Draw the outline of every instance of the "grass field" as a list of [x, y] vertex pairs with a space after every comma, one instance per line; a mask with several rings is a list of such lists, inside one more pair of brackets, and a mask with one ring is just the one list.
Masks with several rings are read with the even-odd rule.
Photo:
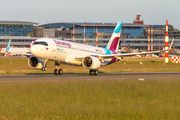
[[[38, 82], [18, 82], [0, 83], [0, 120], [176, 120], [180, 119], [180, 80], [176, 79], [164, 80], [147, 80], [143, 81], [133, 80], [111, 80], [105, 81], [101, 80], [97, 81], [60, 81]], [[109, 72], [113, 73], [120, 72], [167, 72], [180, 71], [180, 65], [169, 62], [170, 63], [164, 65], [164, 59], [158, 58], [125, 58], [123, 60], [108, 66], [100, 68], [99, 71], [104, 73]], [[5, 75], [16, 74], [52, 73], [55, 67], [54, 62], [50, 61], [48, 63], [48, 71], [44, 72], [32, 69], [27, 65], [27, 58], [0, 58], [0, 74]], [[77, 67], [62, 65], [61, 66], [65, 73], [87, 73], [90, 71], [81, 67]], [[139, 65], [141, 61], [144, 65]]]
[[36, 82], [0, 83], [0, 120], [67, 120], [180, 120], [180, 80], [174, 79], [168, 80], [150, 80], [144, 81], [130, 80], [90, 81], [70, 81]]
[[[108, 73], [129, 72], [171, 72], [180, 71], [180, 64], [177, 64], [169, 62], [169, 63], [164, 65], [164, 59], [162, 58], [124, 58], [124, 59], [120, 61], [110, 65], [104, 67], [100, 67], [99, 72]], [[48, 62], [47, 69], [49, 69], [45, 72], [40, 70], [36, 70], [29, 67], [27, 63], [28, 59], [26, 58], [0, 58], [0, 74], [2, 75], [7, 74], [5, 75], [12, 74], [31, 74], [38, 73], [53, 73], [53, 72], [55, 68], [54, 62], [50, 61]], [[76, 66], [61, 65], [60, 68], [62, 68], [64, 73], [88, 73], [89, 71], [90, 70], [86, 69], [81, 66], [78, 67]], [[142, 66], [140, 63], [141, 61], [143, 64]]]

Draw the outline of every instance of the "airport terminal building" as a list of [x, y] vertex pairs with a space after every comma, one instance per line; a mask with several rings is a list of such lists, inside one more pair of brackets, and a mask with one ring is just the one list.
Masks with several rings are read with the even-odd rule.
[[10, 38], [11, 40], [12, 38], [12, 45], [16, 47], [27, 47], [26, 44], [29, 44], [25, 42], [30, 42], [32, 41], [33, 31], [33, 27], [39, 23], [31, 22], [14, 21], [0, 21], [0, 48], [5, 47], [7, 44]]
[[[0, 21], [0, 48], [4, 47], [8, 44], [8, 40], [11, 39], [12, 41], [11, 45], [15, 47], [28, 47], [33, 39], [37, 39], [43, 37], [47, 37], [66, 40], [67, 41], [72, 41], [74, 40], [75, 42], [84, 44], [84, 39], [86, 44], [92, 45], [96, 46], [96, 41], [98, 38], [98, 46], [103, 47], [105, 47], [116, 25], [116, 23], [115, 22], [109, 23], [101, 22], [103, 23], [74, 23], [76, 22], [66, 23], [62, 22], [58, 23], [50, 23], [46, 24], [38, 25], [38, 23], [33, 22], [11, 21]], [[133, 22], [135, 23], [123, 23], [122, 25], [121, 36], [121, 41], [120, 48], [127, 47], [130, 49], [136, 49], [144, 51], [147, 51], [148, 43], [148, 25], [141, 24], [137, 24], [137, 22]], [[153, 28], [153, 37], [154, 45], [153, 43], [154, 50], [156, 50], [163, 49], [165, 45], [165, 40], [164, 42], [165, 34], [165, 25], [151, 25]], [[176, 49], [180, 49], [180, 31], [173, 28], [173, 26], [169, 25], [169, 33], [170, 41], [171, 41], [173, 37], [175, 40], [174, 45]]]

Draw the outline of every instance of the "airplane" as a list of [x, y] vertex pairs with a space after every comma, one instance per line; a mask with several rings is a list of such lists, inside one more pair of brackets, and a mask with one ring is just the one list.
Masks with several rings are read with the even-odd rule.
[[[168, 51], [169, 49], [168, 50], [160, 51], [144, 52], [134, 53], [128, 53], [122, 54], [118, 53], [121, 31], [122, 26], [122, 22], [118, 22], [106, 47], [104, 48], [103, 48], [87, 45], [76, 43], [60, 40], [59, 40], [52, 38], [40, 38], [35, 41], [31, 47], [30, 50], [31, 53], [19, 53], [17, 54], [22, 54], [27, 56], [29, 57], [28, 61], [28, 65], [32, 68], [38, 69], [44, 71], [48, 70], [46, 68], [48, 60], [55, 61], [56, 70], [55, 68], [54, 71], [54, 75], [61, 75], [63, 74], [63, 70], [59, 68], [60, 64], [66, 64], [71, 65], [82, 66], [87, 69], [89, 69], [89, 74], [92, 75], [98, 75], [98, 69], [103, 66], [109, 65], [118, 61], [121, 60], [121, 57], [133, 56], [151, 54]], [[173, 43], [173, 41], [172, 40], [171, 47]]]
[[36, 40], [32, 40], [32, 41], [29, 47], [27, 48], [10, 48], [10, 44], [11, 40], [9, 40], [9, 44], [8, 44], [7, 48], [2, 48], [0, 49], [0, 53], [4, 54], [2, 55], [4, 56], [8, 56], [6, 57], [16, 55], [16, 53], [11, 53], [7, 51], [15, 52], [26, 53], [30, 53], [30, 49], [32, 45], [35, 41]]

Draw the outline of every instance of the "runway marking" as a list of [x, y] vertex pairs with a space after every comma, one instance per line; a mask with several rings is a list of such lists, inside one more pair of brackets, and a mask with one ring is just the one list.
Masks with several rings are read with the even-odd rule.
[[94, 79], [85, 79], [88, 80], [96, 80]]
[[144, 81], [144, 78], [139, 78], [139, 81]]

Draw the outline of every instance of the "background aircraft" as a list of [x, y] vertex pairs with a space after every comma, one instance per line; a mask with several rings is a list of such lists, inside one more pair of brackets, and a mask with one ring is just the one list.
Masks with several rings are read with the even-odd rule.
[[[9, 40], [9, 44], [8, 44], [7, 48], [2, 48], [0, 49], [0, 53], [2, 53], [4, 57], [5, 56], [10, 56], [17, 55], [17, 53], [12, 53], [13, 52], [27, 53], [30, 53], [30, 49], [32, 45], [35, 41], [36, 40], [32, 40], [31, 44], [30, 44], [29, 48], [10, 48], [10, 44], [11, 40]], [[7, 51], [11, 51], [11, 53], [10, 52]]]
[[[96, 75], [98, 74], [98, 70], [100, 67], [108, 65], [120, 60], [121, 58], [122, 57], [140, 55], [150, 54], [162, 52], [166, 52], [164, 51], [143, 52], [137, 53], [130, 53], [122, 54], [118, 53], [119, 44], [122, 25], [122, 22], [118, 22], [110, 39], [106, 47], [104, 48], [96, 47], [88, 45], [81, 44], [60, 40], [49, 38], [42, 38], [38, 39], [35, 41], [30, 49], [30, 53], [19, 53], [17, 54], [22, 54], [28, 56], [29, 56], [28, 64], [31, 68], [40, 69], [44, 71], [46, 71], [47, 70], [46, 65], [47, 65], [47, 61], [50, 60], [55, 61], [56, 69], [54, 70], [54, 74], [57, 75], [62, 75], [63, 73], [62, 69], [58, 69], [61, 63], [71, 65], [82, 66], [90, 70], [89, 73], [91, 75]], [[173, 42], [172, 40], [171, 47]], [[18, 53], [16, 52], [11, 52], [14, 53]]]

